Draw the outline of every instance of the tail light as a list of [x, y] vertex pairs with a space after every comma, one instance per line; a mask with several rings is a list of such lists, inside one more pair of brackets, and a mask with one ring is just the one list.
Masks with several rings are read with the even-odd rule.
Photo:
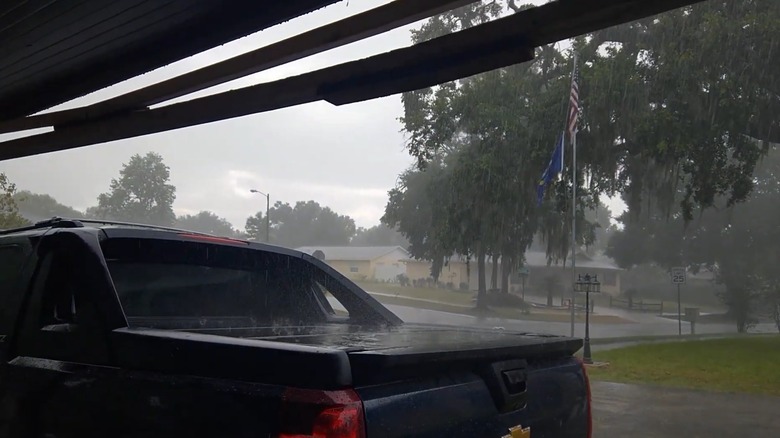
[[358, 394], [354, 390], [323, 391], [289, 388], [283, 393], [282, 402], [279, 438], [365, 438], [365, 427], [363, 406]]
[[587, 437], [590, 438], [592, 437], [592, 431], [593, 427], [592, 422], [592, 400], [590, 384], [587, 371], [587, 368], [585, 364], [582, 360], [578, 358], [578, 360], [581, 364], [585, 387], [586, 389], [587, 411]]

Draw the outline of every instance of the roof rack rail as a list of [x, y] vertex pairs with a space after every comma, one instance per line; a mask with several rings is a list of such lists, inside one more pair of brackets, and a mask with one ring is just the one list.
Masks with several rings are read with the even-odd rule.
[[219, 237], [214, 235], [207, 233], [177, 228], [128, 222], [98, 219], [84, 219], [80, 218], [76, 219], [70, 218], [53, 217], [53, 218], [37, 222], [28, 226], [4, 230], [0, 230], [0, 235], [44, 228], [81, 228], [86, 224], [109, 225], [121, 226], [182, 233], [212, 237]]
[[4, 230], [0, 230], [0, 235], [3, 235], [12, 233], [45, 228], [80, 228], [84, 226], [81, 220], [70, 219], [66, 219], [58, 217], [51, 217], [53, 218], [36, 222], [31, 225]]
[[78, 219], [78, 221], [87, 224], [95, 224], [112, 225], [132, 227], [166, 231], [194, 234], [206, 236], [213, 236], [212, 234], [177, 228], [153, 225], [119, 221], [98, 219]]

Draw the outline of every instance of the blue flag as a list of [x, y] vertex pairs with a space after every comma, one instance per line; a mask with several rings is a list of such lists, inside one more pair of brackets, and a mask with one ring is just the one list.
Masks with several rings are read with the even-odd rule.
[[564, 147], [564, 135], [561, 133], [555, 147], [553, 154], [547, 167], [541, 177], [537, 190], [537, 200], [539, 205], [541, 205], [543, 200], [546, 187], [552, 182], [563, 169]]

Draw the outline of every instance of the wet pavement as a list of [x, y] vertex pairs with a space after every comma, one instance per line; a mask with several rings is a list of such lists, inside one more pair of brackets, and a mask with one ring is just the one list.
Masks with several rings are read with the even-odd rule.
[[[560, 335], [570, 335], [570, 323], [562, 322], [527, 321], [522, 320], [498, 318], [479, 318], [472, 316], [397, 305], [386, 305], [386, 307], [406, 322], [442, 324], [465, 326], [502, 327], [506, 329]], [[600, 339], [614, 337], [678, 335], [678, 325], [677, 321], [649, 314], [639, 314], [624, 311], [619, 316], [632, 319], [634, 323], [614, 324], [590, 324], [590, 335], [592, 339]], [[732, 334], [737, 332], [734, 324], [717, 324], [697, 324], [696, 329], [696, 334]], [[751, 332], [758, 333], [777, 333], [774, 323], [758, 324]], [[584, 324], [578, 323], [575, 327], [575, 336], [584, 337]], [[622, 311], [618, 309], [603, 309], [604, 314], [615, 314]], [[690, 334], [689, 325], [683, 322], [683, 334]]]
[[592, 382], [594, 438], [629, 437], [646, 437], [717, 438], [732, 437], [756, 438], [763, 437], [780, 437], [780, 397], [743, 394], [720, 393], [643, 385], [624, 384], [604, 382]]

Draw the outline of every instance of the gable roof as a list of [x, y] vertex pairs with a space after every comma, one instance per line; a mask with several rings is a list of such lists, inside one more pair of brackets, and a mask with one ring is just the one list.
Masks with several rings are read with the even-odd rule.
[[389, 254], [395, 251], [400, 251], [404, 254], [401, 258], [405, 259], [411, 255], [403, 248], [399, 246], [367, 246], [363, 247], [359, 246], [304, 246], [296, 249], [299, 251], [312, 255], [315, 251], [319, 250], [323, 252], [325, 256], [325, 260], [331, 260], [370, 261]]
[[[576, 266], [580, 268], [605, 269], [610, 270], [622, 270], [607, 258], [599, 259], [590, 257], [582, 253], [577, 253]], [[544, 267], [548, 266], [546, 253], [543, 251], [527, 251], [525, 254], [526, 265], [533, 267]], [[555, 267], [561, 267], [562, 263], [560, 262], [556, 263], [554, 262], [549, 265]], [[570, 266], [570, 262], [567, 259], [567, 266]]]

